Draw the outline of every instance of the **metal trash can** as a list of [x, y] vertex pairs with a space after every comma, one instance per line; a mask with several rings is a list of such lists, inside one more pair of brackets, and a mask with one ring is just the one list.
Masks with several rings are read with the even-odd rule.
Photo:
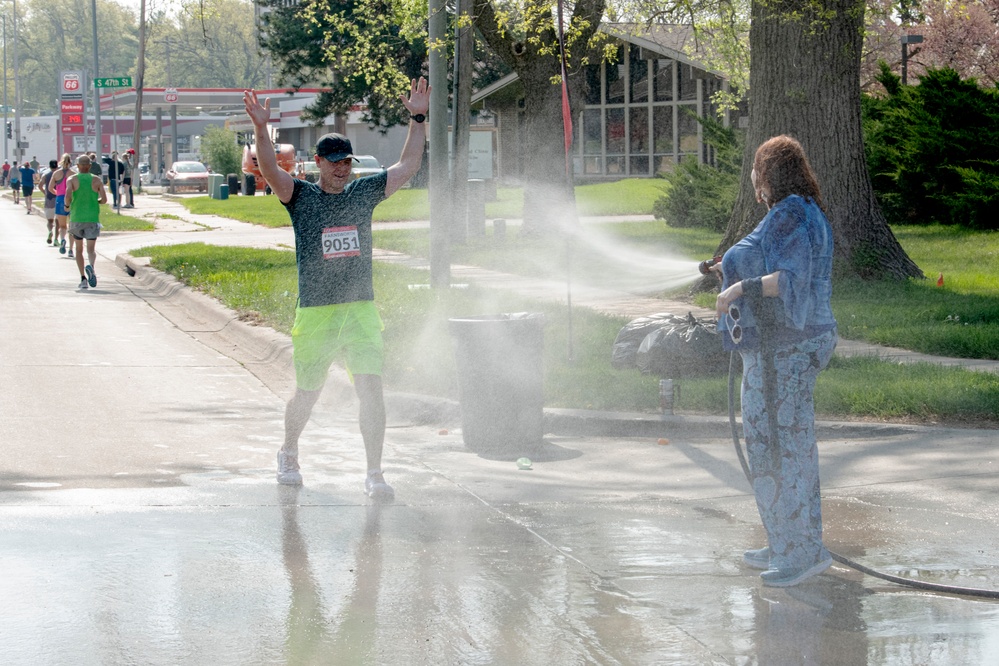
[[449, 329], [456, 364], [464, 444], [470, 449], [479, 453], [513, 459], [540, 448], [543, 442], [543, 313], [509, 313], [449, 319]]

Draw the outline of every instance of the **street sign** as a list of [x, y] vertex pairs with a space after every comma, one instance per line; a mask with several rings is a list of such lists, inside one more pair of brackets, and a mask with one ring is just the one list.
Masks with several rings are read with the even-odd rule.
[[94, 84], [96, 88], [123, 88], [132, 87], [132, 77], [114, 77], [94, 78]]

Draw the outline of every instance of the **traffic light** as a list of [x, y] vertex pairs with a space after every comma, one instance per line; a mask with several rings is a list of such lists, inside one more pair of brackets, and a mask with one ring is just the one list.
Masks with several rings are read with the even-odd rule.
[[12, 138], [12, 124], [9, 120], [6, 123], [6, 137], [8, 138]]

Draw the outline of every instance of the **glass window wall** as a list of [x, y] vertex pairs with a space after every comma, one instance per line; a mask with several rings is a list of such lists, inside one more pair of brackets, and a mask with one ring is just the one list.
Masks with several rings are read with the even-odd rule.
[[665, 57], [648, 58], [649, 54], [637, 46], [626, 44], [619, 48], [617, 62], [590, 66], [585, 69], [587, 88], [577, 151], [582, 172], [587, 175], [624, 176], [648, 176], [671, 171], [680, 160], [711, 158], [701, 145], [700, 126], [695, 117], [710, 110], [709, 94], [721, 88], [720, 79], [684, 63]]

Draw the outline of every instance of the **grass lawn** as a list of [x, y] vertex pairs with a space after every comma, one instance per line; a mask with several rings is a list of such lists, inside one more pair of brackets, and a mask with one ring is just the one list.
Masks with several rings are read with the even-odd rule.
[[153, 231], [155, 228], [155, 224], [151, 221], [117, 213], [111, 206], [100, 206], [100, 221], [103, 231], [111, 232], [118, 231]]
[[[544, 372], [547, 406], [611, 410], [654, 411], [658, 404], [657, 378], [610, 367], [611, 345], [624, 320], [578, 309], [573, 312], [573, 363], [567, 359], [567, 318], [564, 306], [534, 302], [514, 294], [474, 288], [444, 292], [407, 289], [410, 284], [426, 282], [426, 273], [398, 266], [376, 263], [375, 288], [385, 325], [386, 357], [385, 382], [390, 389], [456, 397], [455, 371], [447, 329], [447, 319], [454, 316], [524, 311], [542, 312], [545, 316]], [[821, 416], [972, 422], [999, 426], [999, 376], [925, 364], [905, 366], [869, 359], [837, 359], [819, 378], [815, 404]], [[189, 245], [145, 248], [134, 253], [152, 257], [154, 265], [239, 311], [252, 312], [263, 322], [287, 334], [292, 323], [297, 287], [294, 254], [286, 251]], [[676, 407], [680, 412], [724, 414], [727, 408], [727, 377], [684, 379]]]
[[[660, 196], [663, 183], [660, 179], [628, 179], [616, 182], [577, 186], [576, 190], [578, 214], [582, 216], [625, 215], [651, 214], [654, 201]], [[184, 197], [180, 202], [195, 214], [214, 214], [271, 227], [289, 226], [290, 221], [284, 208], [275, 196], [231, 197], [225, 200], [216, 200], [205, 197]], [[375, 208], [374, 221], [428, 220], [430, 216], [428, 189], [401, 189]], [[523, 197], [521, 188], [499, 188], [496, 201], [486, 203], [486, 217], [491, 218], [518, 219], [522, 217]]]

